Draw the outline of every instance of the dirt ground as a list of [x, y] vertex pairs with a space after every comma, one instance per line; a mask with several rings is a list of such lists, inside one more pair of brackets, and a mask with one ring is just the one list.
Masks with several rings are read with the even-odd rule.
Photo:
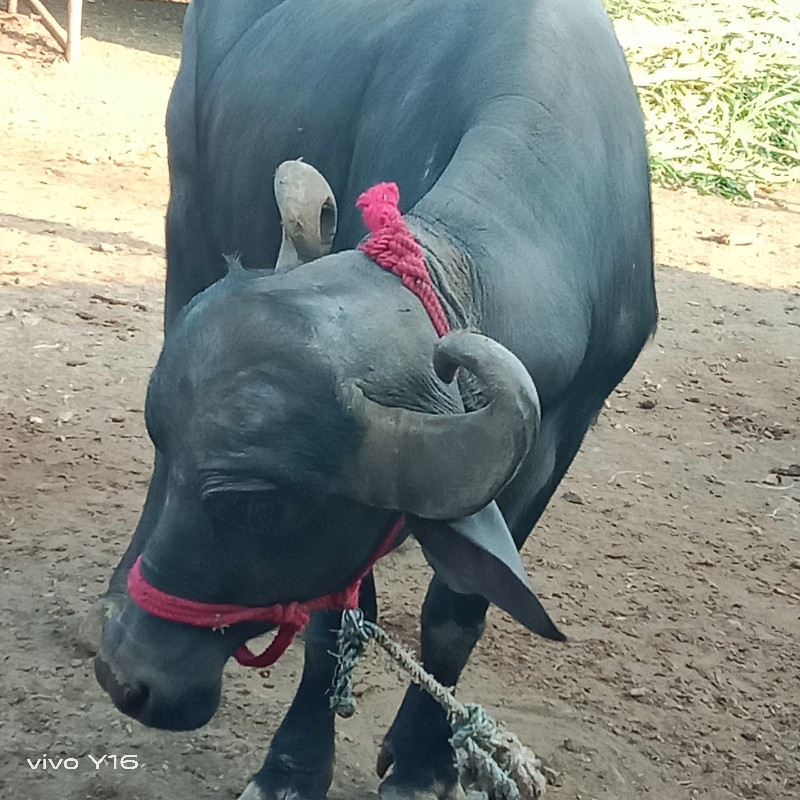
[[[523, 555], [543, 600], [570, 638], [564, 646], [539, 641], [497, 611], [466, 672], [459, 696], [485, 705], [542, 756], [557, 776], [547, 795], [556, 800], [654, 798], [797, 798], [800, 794], [800, 285], [800, 192], [794, 190], [744, 207], [690, 192], [655, 192], [661, 321], [658, 334], [607, 406]], [[68, 68], [28, 16], [0, 14], [0, 474], [0, 796], [4, 800], [189, 800], [237, 797], [266, 752], [267, 742], [292, 697], [301, 664], [299, 647], [263, 674], [229, 667], [222, 709], [208, 727], [186, 735], [151, 731], [118, 714], [94, 681], [91, 662], [76, 646], [75, 627], [100, 593], [134, 526], [148, 482], [150, 452], [142, 417], [146, 379], [160, 347], [164, 207], [167, 193], [163, 114], [179, 51], [180, 5], [117, 0], [88, 0], [82, 64]], [[376, 655], [359, 674], [360, 713], [340, 725], [334, 800], [375, 798], [377, 747], [402, 695], [402, 682]], [[388, 558], [378, 569], [384, 622], [395, 635], [412, 645], [427, 568], [414, 547]], [[44, 755], [79, 759], [78, 770], [30, 768]], [[136, 755], [137, 769], [90, 762], [103, 755]]]

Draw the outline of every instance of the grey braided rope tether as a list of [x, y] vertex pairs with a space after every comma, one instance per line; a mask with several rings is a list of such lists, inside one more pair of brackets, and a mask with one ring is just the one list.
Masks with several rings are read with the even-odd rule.
[[336, 644], [338, 664], [331, 691], [330, 704], [334, 713], [346, 718], [355, 714], [356, 702], [353, 690], [353, 676], [355, 668], [369, 641], [373, 641], [386, 651], [409, 675], [412, 681], [424, 689], [442, 705], [446, 712], [453, 731], [450, 742], [455, 751], [461, 784], [472, 793], [477, 791], [490, 800], [537, 800], [545, 795], [547, 781], [541, 770], [541, 762], [531, 750], [522, 744], [514, 734], [504, 730], [478, 705], [460, 703], [449, 689], [436, 681], [405, 648], [390, 639], [381, 627], [365, 619], [361, 611], [344, 611]]

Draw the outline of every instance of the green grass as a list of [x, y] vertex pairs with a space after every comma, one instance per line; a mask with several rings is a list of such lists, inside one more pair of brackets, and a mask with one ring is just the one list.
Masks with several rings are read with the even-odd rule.
[[667, 185], [686, 185], [726, 196], [752, 197], [757, 187], [767, 189], [800, 181], [800, 0], [605, 0], [626, 53], [645, 113], [654, 180]]

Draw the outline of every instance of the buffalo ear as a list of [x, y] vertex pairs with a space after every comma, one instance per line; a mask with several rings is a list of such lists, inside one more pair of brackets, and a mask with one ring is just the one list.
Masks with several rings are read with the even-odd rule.
[[479, 511], [459, 520], [438, 521], [413, 516], [408, 519], [409, 527], [421, 545], [426, 558], [435, 571], [453, 591], [464, 594], [478, 594], [506, 611], [529, 630], [549, 639], [561, 641], [566, 638], [556, 627], [531, 587], [515, 544], [496, 501]]

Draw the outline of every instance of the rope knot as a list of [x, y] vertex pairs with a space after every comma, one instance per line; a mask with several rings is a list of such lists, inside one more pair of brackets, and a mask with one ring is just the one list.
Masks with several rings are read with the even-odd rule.
[[343, 611], [337, 639], [337, 654], [338, 662], [331, 689], [330, 706], [334, 713], [344, 718], [352, 717], [356, 710], [356, 701], [353, 688], [354, 670], [370, 638], [363, 612], [359, 609]]
[[379, 625], [364, 619], [362, 611], [350, 610], [343, 613], [339, 631], [337, 652], [338, 664], [331, 691], [331, 709], [340, 716], [349, 717], [355, 712], [356, 703], [352, 685], [354, 669], [368, 642], [372, 640], [387, 652], [411, 677], [412, 681], [427, 691], [445, 710], [452, 729], [450, 742], [455, 750], [461, 785], [469, 790], [471, 796], [484, 797], [488, 800], [537, 800], [545, 794], [546, 780], [541, 770], [541, 762], [530, 749], [524, 746], [514, 734], [503, 729], [480, 706], [460, 704], [449, 688], [443, 686], [427, 673], [408, 651], [390, 638]]
[[499, 726], [481, 706], [467, 703], [460, 709], [460, 713], [451, 717], [453, 734], [450, 741], [456, 753], [457, 763], [462, 784], [480, 792], [492, 800], [534, 800], [545, 795], [547, 781], [541, 770], [542, 766], [540, 759], [513, 734]]
[[488, 749], [492, 736], [496, 734], [497, 730], [495, 723], [481, 706], [474, 704], [464, 704], [466, 715], [453, 722], [452, 727], [453, 733], [450, 741], [455, 749], [462, 748], [469, 739]]
[[392, 222], [401, 222], [401, 215], [399, 209], [399, 189], [395, 183], [384, 182], [375, 185], [361, 194], [357, 200], [356, 207], [361, 210], [364, 221], [368, 229], [373, 232], [386, 227]]
[[310, 620], [310, 613], [307, 604], [293, 602], [281, 607], [279, 623], [285, 625], [291, 625], [300, 630], [304, 629]]

